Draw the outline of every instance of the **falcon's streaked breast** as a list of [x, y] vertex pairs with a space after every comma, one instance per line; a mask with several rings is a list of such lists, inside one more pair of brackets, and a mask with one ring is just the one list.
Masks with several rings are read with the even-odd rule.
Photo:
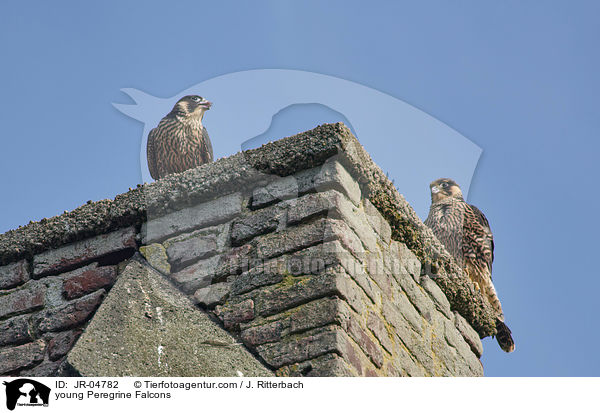
[[164, 117], [156, 128], [152, 129], [148, 136], [147, 153], [148, 168], [153, 179], [157, 180], [169, 174], [181, 172], [209, 162], [213, 162], [213, 149], [207, 132], [202, 122], [205, 111], [210, 109], [212, 103], [201, 97], [193, 94], [182, 98], [177, 102], [169, 114]]

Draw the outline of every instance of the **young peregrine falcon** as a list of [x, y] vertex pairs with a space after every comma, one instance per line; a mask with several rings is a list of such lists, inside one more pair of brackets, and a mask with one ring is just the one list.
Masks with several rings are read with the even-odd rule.
[[504, 317], [501, 305], [492, 282], [491, 276], [494, 246], [493, 236], [487, 218], [478, 208], [465, 202], [460, 188], [456, 182], [451, 179], [442, 178], [435, 181], [430, 184], [432, 202], [428, 216], [424, 223], [429, 227], [440, 241], [463, 268], [473, 282], [476, 288], [482, 292], [496, 312], [496, 325], [497, 333], [496, 338], [501, 348], [507, 352], [512, 352], [515, 348], [510, 329], [504, 323]]
[[161, 120], [157, 127], [151, 130], [148, 136], [147, 153], [148, 168], [153, 179], [157, 180], [169, 174], [181, 172], [209, 162], [213, 162], [213, 149], [207, 132], [202, 122], [205, 111], [210, 109], [212, 103], [198, 95], [189, 95], [180, 99], [174, 106], [170, 113]]

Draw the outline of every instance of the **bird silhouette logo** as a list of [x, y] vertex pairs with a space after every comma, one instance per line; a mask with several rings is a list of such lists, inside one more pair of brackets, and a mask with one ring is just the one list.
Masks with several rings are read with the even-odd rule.
[[[209, 132], [212, 145], [209, 159], [215, 159], [258, 147], [262, 144], [316, 127], [311, 115], [323, 110], [332, 112], [349, 127], [374, 160], [394, 180], [399, 191], [422, 218], [426, 217], [429, 205], [423, 191], [424, 186], [439, 176], [454, 176], [463, 183], [463, 193], [467, 194], [482, 149], [453, 129], [426, 113], [392, 96], [357, 83], [331, 76], [306, 71], [271, 69], [262, 69], [230, 73], [201, 82], [169, 98], [159, 98], [135, 89], [122, 89], [136, 104], [112, 104], [121, 112], [143, 123], [144, 130], [140, 148], [141, 174], [144, 182], [150, 182], [152, 170], [156, 171], [156, 154], [160, 152], [153, 141], [173, 139], [172, 118], [176, 116], [189, 116], [195, 106], [188, 100], [198, 97], [200, 103], [207, 99], [214, 104], [209, 112], [201, 112], [202, 126], [196, 128], [198, 138], [203, 127]], [[301, 191], [299, 183], [295, 184], [294, 177], [265, 176], [261, 181], [272, 183], [262, 188], [262, 197], [271, 201], [297, 198]], [[165, 222], [149, 209], [143, 243], [150, 243], [160, 239]], [[210, 272], [202, 275], [203, 283], [198, 291], [207, 291], [212, 282]], [[181, 162], [168, 173], [178, 172], [189, 168], [190, 163]], [[322, 168], [337, 168], [336, 159], [330, 159]], [[163, 145], [165, 156], [171, 156], [170, 150], [178, 145]], [[152, 197], [154, 193], [149, 188], [145, 196]], [[160, 179], [165, 175], [154, 173], [152, 175]], [[196, 293], [195, 298], [201, 302], [203, 298]], [[187, 167], [178, 170], [180, 163]], [[297, 122], [304, 115], [304, 123]], [[312, 109], [307, 117], [307, 107]]]
[[[204, 124], [209, 132], [216, 158], [230, 155], [238, 151], [257, 147], [269, 140], [276, 140], [287, 135], [265, 134], [277, 117], [300, 105], [319, 105], [341, 114], [374, 161], [393, 177], [400, 191], [421, 217], [426, 218], [429, 205], [422, 188], [440, 176], [452, 176], [461, 182], [466, 198], [482, 150], [474, 143], [447, 125], [421, 110], [397, 98], [358, 83], [327, 75], [304, 71], [277, 69], [257, 69], [226, 74], [199, 83], [169, 98], [156, 97], [136, 89], [126, 88], [121, 90], [134, 100], [135, 104], [112, 103], [118, 110], [144, 124], [144, 130], [140, 148], [141, 175], [144, 182], [151, 182], [147, 161], [147, 139], [150, 132], [183, 96], [190, 95], [206, 96], [215, 105], [204, 118]], [[306, 130], [318, 125], [307, 124]]]

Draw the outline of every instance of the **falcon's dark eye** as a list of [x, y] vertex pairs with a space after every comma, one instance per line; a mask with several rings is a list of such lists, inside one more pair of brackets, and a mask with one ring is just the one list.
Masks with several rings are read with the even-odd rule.
[[195, 96], [191, 99], [195, 102], [199, 102], [203, 99], [201, 97]]
[[448, 187], [448, 183], [444, 182], [442, 182], [440, 186], [443, 188], [447, 188]]

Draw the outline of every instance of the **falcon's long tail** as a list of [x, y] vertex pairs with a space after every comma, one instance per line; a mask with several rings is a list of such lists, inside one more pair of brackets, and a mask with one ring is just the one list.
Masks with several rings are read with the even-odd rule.
[[511, 331], [507, 325], [501, 320], [497, 319], [496, 322], [496, 328], [497, 332], [496, 334], [496, 338], [500, 347], [506, 352], [511, 352], [515, 350], [515, 344], [512, 335]]

